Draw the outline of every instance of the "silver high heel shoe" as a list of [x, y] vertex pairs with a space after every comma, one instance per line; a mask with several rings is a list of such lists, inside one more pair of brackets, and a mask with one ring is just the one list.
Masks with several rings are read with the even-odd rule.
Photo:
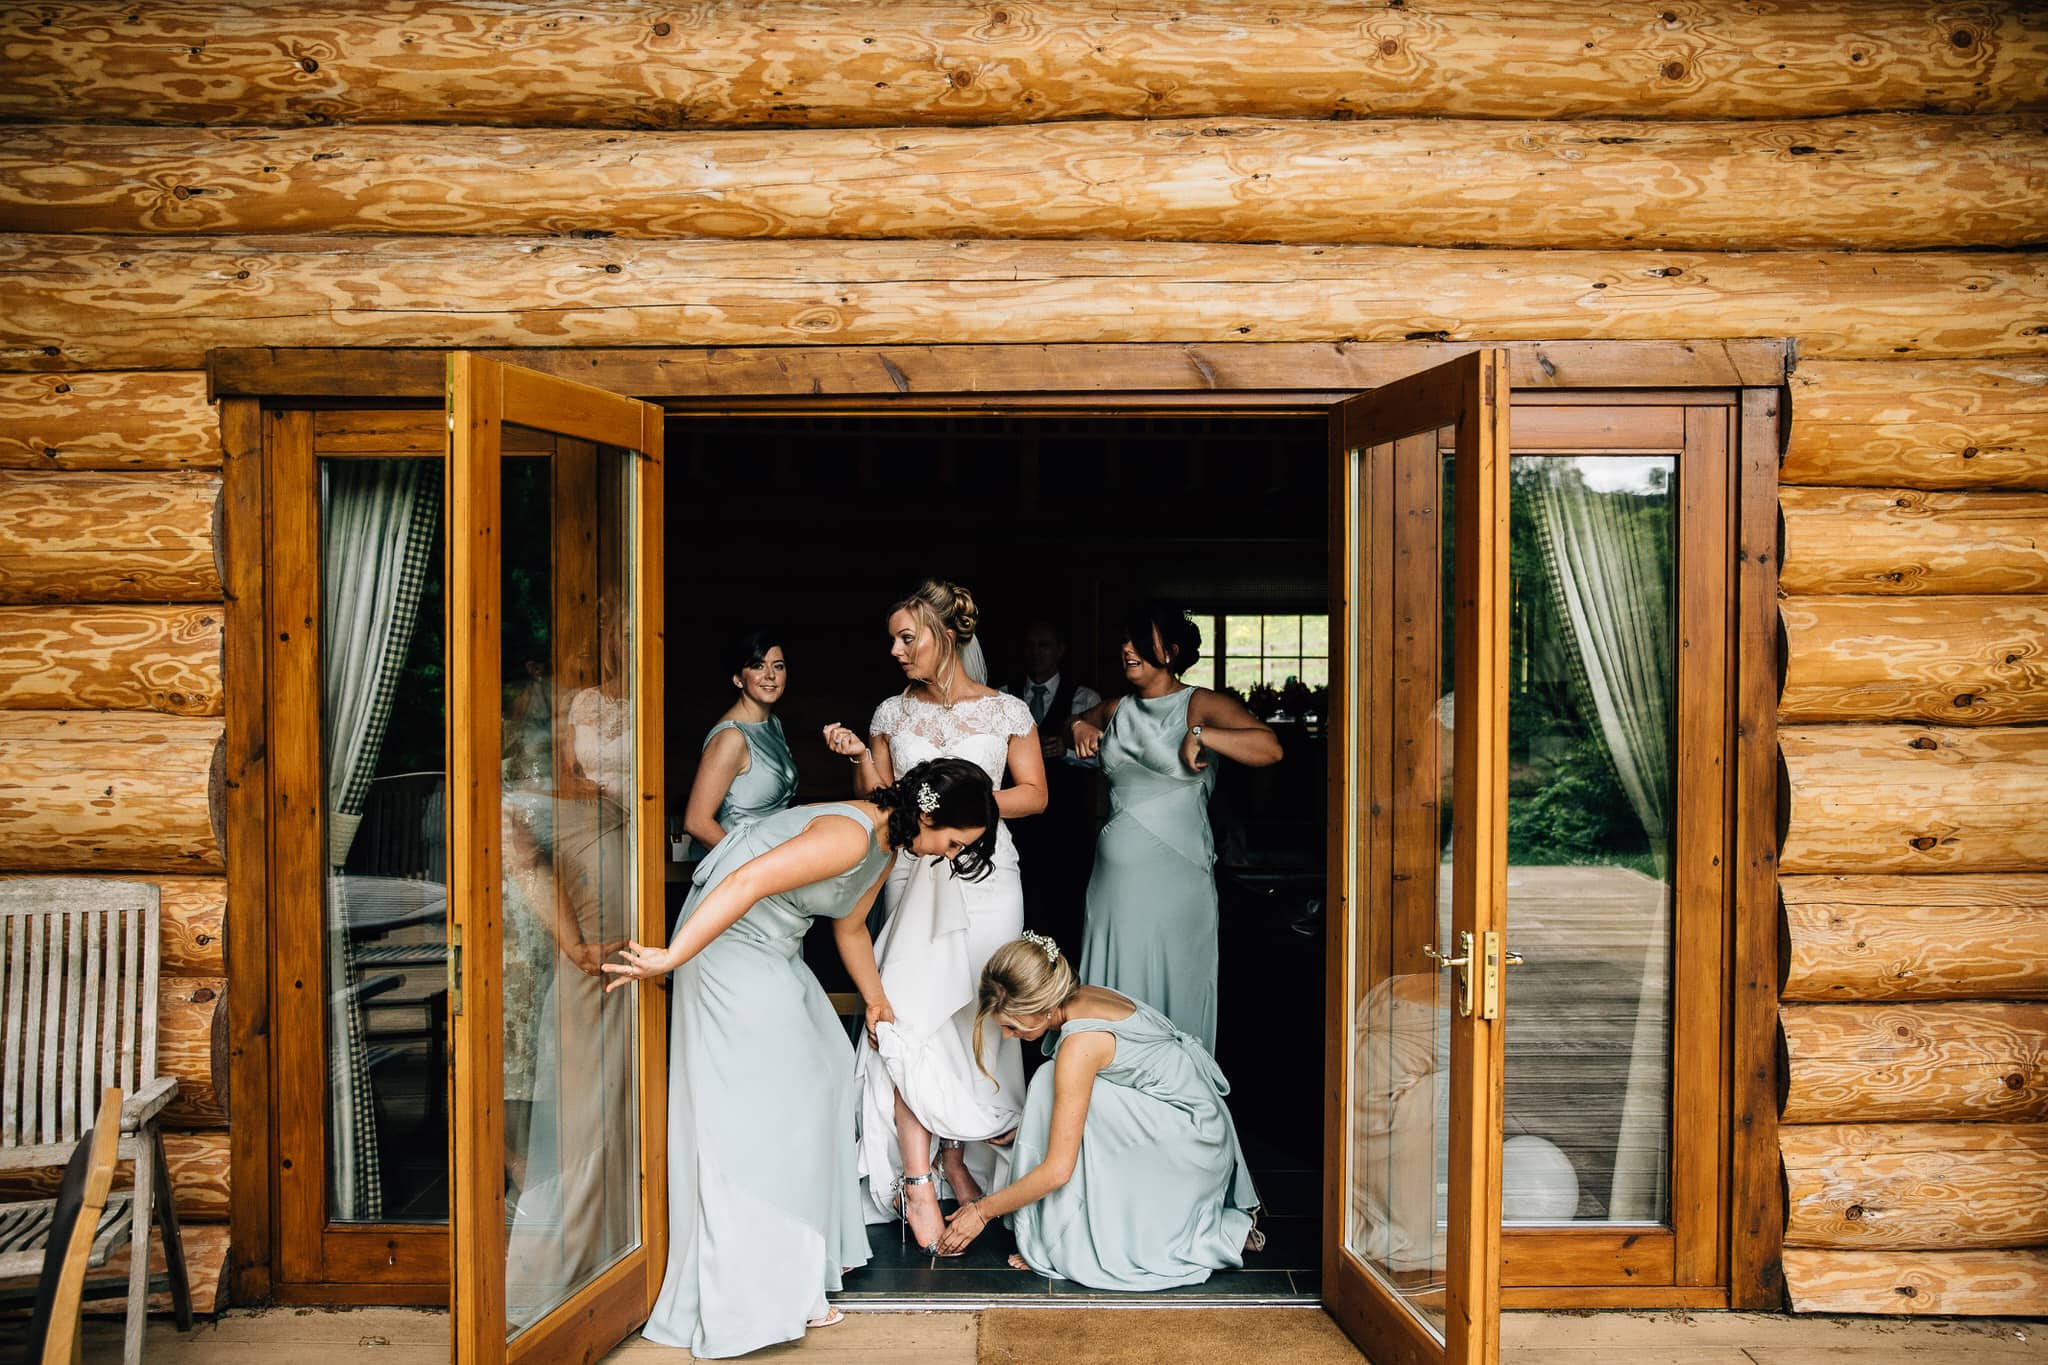
[[[907, 1212], [907, 1188], [914, 1186], [935, 1184], [936, 1173], [928, 1170], [925, 1174], [918, 1176], [901, 1175], [895, 1181], [893, 1191], [895, 1208], [899, 1221], [899, 1244], [907, 1243], [909, 1228]], [[938, 1243], [936, 1238], [931, 1244], [919, 1244], [920, 1252], [935, 1256]]]

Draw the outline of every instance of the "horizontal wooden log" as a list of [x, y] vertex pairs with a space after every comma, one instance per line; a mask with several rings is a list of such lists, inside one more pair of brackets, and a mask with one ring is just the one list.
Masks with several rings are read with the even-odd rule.
[[1730, 249], [2020, 247], [2047, 241], [2048, 134], [2034, 117], [1883, 115], [1790, 122], [1387, 120], [1336, 123], [1227, 119], [1042, 124], [1012, 127], [699, 133], [444, 128], [168, 129], [91, 125], [15, 129], [0, 150], [0, 232], [250, 234], [360, 232], [475, 235], [603, 234], [633, 237], [1086, 239], [1521, 247]]
[[1890, 487], [2048, 489], [2048, 363], [2032, 359], [1964, 361], [1816, 361], [1800, 364], [1789, 379], [1793, 414], [1780, 477], [1784, 483]]
[[2024, 0], [1995, 0], [1934, 11], [1909, 0], [1818, 0], [1786, 7], [1667, 6], [1626, 12], [1589, 0], [1400, 7], [1341, 0], [1272, 0], [1256, 5], [1102, 7], [1077, 0], [962, 6], [932, 0], [850, 5], [715, 3], [680, 8], [617, 0], [507, 7], [484, 0], [390, 0], [285, 16], [258, 0], [164, 0], [113, 19], [101, 4], [52, 2], [6, 12], [0, 31], [12, 78], [0, 93], [0, 118], [161, 123], [409, 122], [588, 126], [966, 124], [1225, 113], [1318, 118], [1405, 113], [1510, 118], [1612, 114], [1741, 117], [1803, 116], [1897, 107], [1976, 111], [2041, 108], [2048, 39]]
[[117, 372], [56, 375], [0, 375], [0, 469], [139, 470], [219, 467], [222, 461], [217, 413], [207, 403], [204, 374], [196, 372]]
[[1794, 1002], [2024, 998], [2048, 999], [2048, 956], [2038, 946], [2048, 941], [2048, 875], [1904, 876], [1783, 876], [1779, 883], [1785, 918], [1782, 999]]
[[[112, 880], [149, 882], [159, 890], [160, 972], [163, 977], [224, 977], [226, 973], [223, 934], [227, 903], [227, 883], [223, 877], [120, 874]], [[25, 876], [44, 876], [48, 874], [0, 873], [0, 882]], [[66, 876], [94, 879], [97, 874], [66, 872]]]
[[1786, 594], [2048, 594], [2048, 495], [2032, 493], [1945, 493], [1906, 489], [1843, 489], [1782, 487], [1779, 493], [1784, 532], [1780, 587]]
[[223, 595], [216, 557], [216, 523], [222, 483], [217, 475], [203, 472], [121, 473], [0, 470], [0, 603], [218, 602]]
[[1782, 1254], [1782, 1267], [1793, 1310], [1800, 1313], [1895, 1315], [2048, 1317], [2048, 1249], [1962, 1252], [1828, 1251], [1787, 1248]]
[[2048, 1124], [1992, 1123], [1875, 1123], [1850, 1125], [1780, 1125], [1779, 1143], [1789, 1196], [1784, 1246], [1948, 1250], [2023, 1247], [2048, 1243], [2048, 1201], [2039, 1197], [2048, 1184]]
[[1887, 725], [1780, 727], [1780, 748], [1789, 785], [1789, 818], [1778, 865], [1784, 873], [1975, 872], [2027, 872], [2048, 869], [2048, 727], [2007, 727], [1973, 730]]
[[1975, 1001], [1840, 1005], [1785, 1005], [1779, 1011], [1788, 1067], [1781, 1121], [1790, 1124], [1940, 1120], [2013, 1122], [2048, 1120], [2048, 1003]]
[[[180, 1229], [190, 1288], [192, 1312], [205, 1318], [226, 1307], [224, 1271], [229, 1252], [230, 1228], [226, 1223], [195, 1223]], [[87, 1316], [111, 1317], [125, 1313], [125, 1295], [85, 1300], [81, 1311]], [[117, 1283], [125, 1283], [130, 1246], [125, 1245], [111, 1255], [103, 1274]], [[149, 1312], [160, 1317], [173, 1311], [168, 1289], [156, 1292], [149, 1296]], [[162, 1237], [151, 1241], [150, 1258], [152, 1276], [165, 1273]]]
[[218, 720], [97, 713], [0, 711], [0, 867], [8, 870], [220, 872], [223, 868], [219, 797], [222, 724]]
[[188, 716], [220, 715], [222, 708], [222, 608], [218, 606], [0, 607], [0, 709], [145, 710]]
[[[1322, 391], [1338, 396], [1381, 385], [1473, 351], [1476, 343], [1404, 342], [1396, 343], [1227, 343], [1171, 345], [978, 345], [839, 347], [481, 349], [479, 354], [642, 397], [726, 400], [761, 397], [974, 401], [978, 395], [1028, 393], [1044, 404], [1087, 404], [1105, 392], [1143, 392], [1180, 401], [1246, 390]], [[1787, 348], [1784, 341], [1751, 338], [1708, 341], [1503, 342], [1514, 392], [1554, 388], [1775, 387], [1783, 382]], [[446, 393], [446, 361], [439, 351], [260, 347], [210, 351], [208, 372], [218, 395], [440, 398]]]
[[[173, 1190], [173, 1198], [179, 1217], [204, 1223], [225, 1222], [229, 1215], [229, 1132], [220, 1129], [204, 1131], [165, 1131], [162, 1137]], [[61, 1168], [0, 1173], [0, 1198], [52, 1197], [62, 1174]], [[132, 1162], [122, 1161], [117, 1166], [113, 1184], [116, 1189], [133, 1187]]]
[[182, 1129], [225, 1127], [229, 1121], [226, 1072], [216, 1069], [215, 1033], [225, 1028], [224, 1005], [228, 982], [222, 977], [191, 978], [166, 976], [160, 981], [158, 1073], [179, 1078], [180, 1096], [165, 1110], [165, 1125]]
[[2048, 596], [1925, 596], [1921, 597], [1803, 596], [1783, 599], [1780, 610], [1786, 648], [1786, 668], [1779, 712], [1780, 722], [1906, 720], [1975, 725], [2048, 721]]
[[183, 368], [214, 346], [786, 345], [1287, 340], [1526, 340], [1796, 335], [1809, 355], [1966, 355], [2048, 351], [2048, 258], [2034, 253], [1729, 253], [1439, 250], [1395, 247], [1032, 242], [775, 242], [279, 237], [164, 239], [42, 236], [0, 237], [0, 369]]

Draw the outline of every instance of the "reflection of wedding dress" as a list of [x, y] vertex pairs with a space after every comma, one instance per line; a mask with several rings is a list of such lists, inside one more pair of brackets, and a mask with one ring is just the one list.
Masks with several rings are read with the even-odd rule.
[[[868, 1193], [870, 1221], [893, 1219], [892, 1190], [903, 1169], [894, 1123], [894, 1096], [898, 1093], [932, 1134], [974, 1142], [966, 1154], [971, 1173], [989, 1189], [1007, 1177], [1006, 1154], [977, 1141], [1012, 1130], [1021, 1115], [1024, 1087], [1020, 1045], [988, 1024], [982, 1041], [987, 1076], [975, 1064], [972, 1040], [979, 977], [993, 951], [1023, 932], [1023, 903], [1018, 859], [1008, 829], [999, 825], [995, 857], [988, 875], [976, 883], [956, 878], [941, 860], [899, 855], [882, 895], [890, 916], [876, 943], [877, 963], [897, 1023], [877, 1026], [879, 1050], [859, 1041], [859, 1170]], [[896, 775], [936, 757], [960, 757], [975, 763], [1000, 787], [1010, 740], [1033, 729], [1028, 705], [1016, 698], [1000, 694], [946, 707], [901, 697], [887, 699], [876, 711], [869, 733], [887, 737]]]

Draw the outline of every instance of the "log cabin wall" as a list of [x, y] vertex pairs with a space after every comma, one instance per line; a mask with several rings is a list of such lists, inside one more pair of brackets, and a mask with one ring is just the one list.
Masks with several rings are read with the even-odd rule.
[[[0, 14], [0, 300], [0, 751], [8, 869], [149, 874], [165, 888], [185, 1127], [173, 1179], [191, 1217], [223, 1217], [226, 1089], [197, 1041], [220, 1015], [223, 852], [262, 833], [215, 829], [222, 713], [221, 441], [199, 375], [212, 346], [766, 346], [1036, 342], [1347, 342], [1788, 336], [1798, 339], [1783, 496], [1786, 1273], [1795, 1307], [1881, 1313], [2048, 1309], [2043, 931], [2048, 924], [2048, 315], [2048, 14], [2023, 0], [1815, 0], [1809, 4], [1274, 0], [1189, 7], [907, 0], [870, 4], [352, 0], [312, 16], [242, 0], [172, 0], [132, 8], [32, 0]], [[238, 1222], [237, 1286], [263, 1293], [266, 1232]], [[1776, 1302], [1774, 1267], [1736, 1275], [1736, 1304]], [[1754, 1179], [1750, 1214], [1777, 1223], [1777, 1191]]]

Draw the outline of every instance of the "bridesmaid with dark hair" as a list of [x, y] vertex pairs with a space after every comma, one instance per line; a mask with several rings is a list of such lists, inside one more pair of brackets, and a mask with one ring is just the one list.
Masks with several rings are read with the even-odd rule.
[[893, 1021], [864, 921], [899, 850], [948, 861], [965, 880], [987, 875], [998, 817], [993, 787], [982, 769], [964, 760], [941, 759], [918, 765], [859, 800], [790, 808], [737, 827], [700, 866], [674, 938], [665, 949], [630, 943], [605, 970], [611, 988], [673, 972], [668, 1129], [669, 1248], [665, 1279], [644, 1335], [707, 1359], [741, 1355], [841, 1320], [826, 1296], [869, 1257], [850, 1117], [855, 1102], [853, 1053], [836, 1013], [799, 951], [812, 920], [831, 919], [837, 947], [874, 1020]]
[[683, 819], [685, 832], [705, 851], [714, 848], [740, 825], [788, 807], [797, 787], [797, 767], [774, 708], [786, 693], [788, 666], [780, 639], [771, 631], [754, 630], [740, 637], [731, 648], [732, 682], [739, 695], [705, 737], [699, 766], [689, 794]]
[[1150, 603], [1130, 613], [1120, 656], [1131, 695], [1102, 702], [1069, 723], [1073, 749], [1081, 757], [1099, 756], [1110, 791], [1111, 816], [1100, 831], [1087, 896], [1080, 979], [1154, 1007], [1213, 1053], [1217, 1029], [1218, 903], [1208, 802], [1215, 780], [1212, 754], [1254, 767], [1278, 763], [1283, 751], [1273, 731], [1233, 697], [1180, 681], [1200, 657], [1201, 630], [1181, 609]]

